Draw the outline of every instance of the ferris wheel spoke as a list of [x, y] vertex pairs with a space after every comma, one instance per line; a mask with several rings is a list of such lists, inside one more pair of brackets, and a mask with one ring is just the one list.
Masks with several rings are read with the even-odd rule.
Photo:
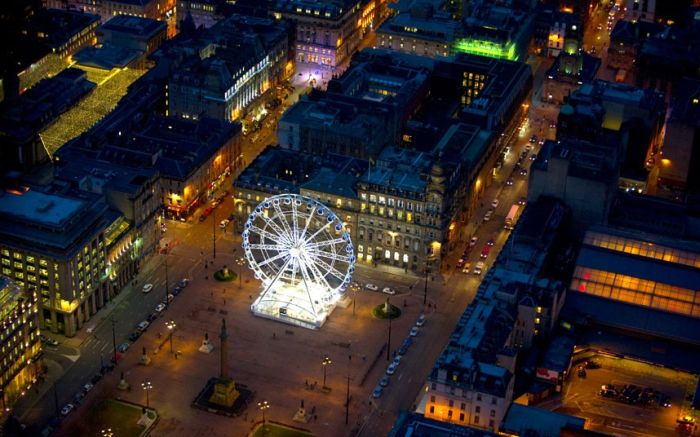
[[258, 263], [258, 266], [261, 267], [265, 265], [269, 264], [279, 259], [289, 256], [288, 250], [287, 251], [281, 252], [276, 255]]
[[273, 241], [277, 241], [289, 245], [291, 244], [285, 236], [277, 234], [261, 228], [257, 226], [251, 226], [250, 230], [259, 235]]
[[319, 270], [314, 261], [314, 260], [310, 259], [309, 255], [304, 253], [302, 257], [307, 261], [302, 265], [310, 271], [311, 271], [317, 283], [324, 285], [329, 291], [335, 288], [331, 287], [326, 278], [324, 274]]
[[292, 260], [291, 265], [291, 283], [294, 285], [296, 285], [296, 276], [298, 268], [297, 269], [298, 262], [296, 258]]
[[263, 221], [273, 230], [278, 233], [279, 237], [283, 239], [291, 244], [292, 236], [287, 233], [276, 223], [268, 217], [263, 216], [265, 215], [260, 215]]
[[278, 272], [276, 272], [275, 276], [270, 282], [260, 295], [260, 299], [262, 299], [277, 281], [280, 277], [282, 273], [286, 268], [290, 262], [292, 260], [290, 259], [289, 258]]
[[297, 235], [296, 241], [303, 240], [303, 238], [306, 234], [308, 230], [309, 225], [316, 210], [316, 206], [314, 206], [311, 212], [306, 217], [306, 221], [305, 226], [302, 232]]
[[277, 244], [250, 244], [250, 249], [269, 250], [276, 250], [278, 251], [283, 250], [287, 250], [289, 246]]
[[328, 222], [325, 224], [320, 228], [313, 234], [307, 238], [304, 239], [304, 243], [307, 244], [308, 242], [312, 240], [319, 234], [332, 224], [332, 222]]
[[350, 257], [348, 256], [338, 254], [334, 254], [327, 252], [321, 251], [309, 250], [307, 252], [314, 256], [319, 257], [323, 257], [340, 261], [348, 263], [351, 263]]
[[[326, 270], [327, 274], [330, 274], [338, 279], [342, 282], [344, 279], [344, 275], [330, 264], [327, 263], [317, 256], [313, 260], [317, 264], [324, 268]], [[312, 256], [314, 255], [309, 255]]]
[[281, 209], [279, 204], [275, 204], [273, 201], [273, 207], [277, 213], [276, 217], [280, 218], [280, 222], [285, 233], [288, 237], [293, 243], [295, 239], [293, 231], [290, 227], [285, 215]]
[[296, 206], [296, 202], [291, 202], [292, 216], [292, 224], [293, 232], [291, 233], [292, 237], [291, 237], [293, 242], [295, 243], [297, 242], [299, 237], [298, 233], [299, 229], [298, 220], [298, 214]]
[[305, 247], [307, 249], [311, 249], [318, 248], [323, 246], [347, 243], [341, 238], [336, 238], [338, 239], [334, 239], [317, 242], [307, 244]]
[[311, 306], [313, 312], [316, 313], [314, 301], [309, 288], [309, 283], [312, 282], [308, 272], [305, 268], [304, 265], [297, 260], [294, 261], [298, 266], [302, 277], [309, 302]]

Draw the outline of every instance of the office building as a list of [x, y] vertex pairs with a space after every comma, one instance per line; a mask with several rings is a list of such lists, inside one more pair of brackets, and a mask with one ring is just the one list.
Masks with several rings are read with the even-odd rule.
[[377, 29], [377, 47], [389, 49], [399, 52], [434, 58], [449, 56], [454, 42], [458, 35], [459, 23], [453, 19], [449, 12], [439, 10], [440, 2], [429, 2], [404, 0], [405, 5], [400, 5], [399, 13], [388, 19]]
[[168, 115], [188, 119], [206, 116], [220, 120], [233, 121], [242, 117], [248, 105], [257, 97], [289, 76], [292, 70], [288, 60], [288, 38], [286, 26], [271, 19], [233, 15], [202, 32], [192, 43], [198, 46], [194, 55], [184, 45], [172, 48], [171, 57], [185, 57], [169, 77], [167, 93]]
[[38, 304], [37, 292], [30, 290], [25, 290], [7, 276], [0, 275], [0, 350], [2, 354], [0, 358], [0, 406], [1, 410], [0, 417], [36, 382], [41, 370], [40, 356], [41, 352], [41, 344], [39, 335]]
[[331, 75], [341, 73], [349, 64], [351, 58], [358, 48], [360, 41], [360, 28], [362, 24], [361, 15], [362, 9], [360, 0], [332, 0], [321, 2], [306, 0], [279, 0], [271, 3], [270, 10], [272, 15], [278, 20], [285, 19], [293, 24], [293, 49], [296, 68], [296, 73], [300, 73], [304, 76], [313, 74], [317, 71], [323, 72], [321, 79], [330, 79]]
[[91, 13], [99, 16], [102, 22], [104, 22], [117, 15], [128, 15], [165, 21], [169, 17], [175, 13], [176, 0], [41, 0], [45, 8], [61, 9]]
[[199, 28], [200, 26], [204, 28], [209, 28], [215, 25], [223, 17], [220, 12], [222, 0], [178, 0], [176, 11], [178, 29], [182, 30], [182, 22], [190, 20], [194, 28]]
[[109, 209], [103, 199], [91, 193], [71, 191], [66, 193], [56, 192], [46, 189], [42, 191], [26, 187], [20, 190], [0, 194], [0, 254], [2, 265], [2, 274], [11, 278], [22, 288], [35, 289], [39, 300], [39, 322], [41, 329], [71, 336], [107, 302], [111, 299], [117, 290], [110, 286], [110, 272], [106, 263], [107, 253], [116, 245], [120, 246], [121, 256], [134, 257], [140, 249], [140, 241], [124, 241], [121, 236], [128, 229], [117, 225], [121, 215]]
[[665, 26], [659, 23], [642, 21], [636, 21], [618, 20], [610, 34], [610, 44], [607, 50], [607, 65], [612, 68], [624, 69], [627, 71], [631, 71], [636, 68], [635, 63], [639, 52], [644, 42], [648, 39], [654, 37], [664, 30]]
[[98, 41], [102, 44], [106, 44], [125, 49], [140, 51], [145, 58], [155, 51], [167, 37], [167, 26], [165, 22], [155, 20], [136, 16], [124, 15], [120, 15], [112, 18], [107, 21], [100, 26], [98, 31], [99, 35]]

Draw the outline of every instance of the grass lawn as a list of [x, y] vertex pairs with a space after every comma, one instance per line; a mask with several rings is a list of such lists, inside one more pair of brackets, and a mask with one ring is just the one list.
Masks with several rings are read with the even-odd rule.
[[235, 273], [231, 270], [228, 271], [228, 276], [225, 275], [223, 269], [219, 270], [217, 270], [213, 275], [216, 280], [222, 282], [229, 282], [234, 280], [237, 278], [237, 274]]
[[266, 423], [264, 430], [262, 424], [258, 426], [252, 434], [249, 434], [253, 437], [314, 437], [314, 435], [310, 433], [279, 425], [268, 423]]
[[[139, 437], [143, 432], [146, 427], [136, 424], [141, 416], [141, 408], [113, 400], [106, 400], [98, 403], [91, 412], [86, 424], [89, 428], [85, 435], [98, 435], [102, 429], [111, 428], [113, 435], [121, 437]], [[155, 412], [149, 411], [149, 414], [155, 416]]]

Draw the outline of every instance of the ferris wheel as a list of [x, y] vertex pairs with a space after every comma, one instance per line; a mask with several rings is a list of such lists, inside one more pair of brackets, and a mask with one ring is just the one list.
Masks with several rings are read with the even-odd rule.
[[340, 218], [327, 207], [314, 199], [294, 194], [283, 194], [267, 198], [252, 211], [245, 224], [243, 234], [243, 247], [246, 259], [256, 278], [262, 282], [263, 290], [252, 306], [253, 313], [268, 317], [288, 319], [294, 323], [320, 326], [350, 283], [354, 271], [355, 257], [350, 235]]

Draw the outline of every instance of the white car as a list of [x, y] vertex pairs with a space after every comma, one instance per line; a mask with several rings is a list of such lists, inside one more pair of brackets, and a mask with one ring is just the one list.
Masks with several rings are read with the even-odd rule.
[[392, 375], [395, 373], [397, 366], [393, 361], [388, 367], [386, 370], [386, 374], [388, 375]]
[[473, 273], [476, 275], [481, 275], [485, 267], [485, 263], [481, 261], [480, 261], [478, 262], [477, 262], [473, 270]]
[[418, 332], [418, 328], [416, 327], [412, 327], [409, 334], [413, 337], [417, 336]]
[[478, 237], [477, 236], [473, 236], [470, 240], [469, 245], [470, 248], [474, 247], [478, 241]]
[[63, 407], [61, 411], [61, 415], [66, 416], [72, 412], [75, 407], [73, 404], [69, 403]]
[[426, 320], [425, 315], [423, 314], [421, 314], [418, 318], [416, 322], [416, 326], [420, 327], [424, 325]]
[[83, 390], [86, 394], [87, 393], [94, 387], [93, 384], [89, 383], [87, 383], [83, 386]]
[[499, 203], [499, 200], [498, 199], [494, 199], [491, 204], [491, 205], [494, 209], [498, 207]]
[[142, 291], [144, 293], [149, 293], [153, 288], [153, 284], [148, 283], [143, 286]]
[[490, 219], [492, 215], [492, 212], [490, 211], [486, 213], [483, 219], [484, 222], [488, 222]]
[[155, 311], [159, 313], [163, 311], [166, 307], [166, 305], [162, 303], [160, 303], [156, 306]]
[[225, 219], [220, 222], [220, 227], [221, 229], [225, 229], [229, 222], [229, 220], [227, 219]]
[[372, 394], [372, 398], [379, 398], [382, 394], [383, 390], [381, 386], [377, 386], [374, 390]]
[[365, 285], [365, 288], [372, 291], [378, 291], [379, 289], [380, 288], [376, 285], [371, 283], [369, 283]]
[[389, 287], [384, 287], [382, 290], [383, 293], [390, 295], [395, 295], [396, 293], [397, 292], [393, 289]]

